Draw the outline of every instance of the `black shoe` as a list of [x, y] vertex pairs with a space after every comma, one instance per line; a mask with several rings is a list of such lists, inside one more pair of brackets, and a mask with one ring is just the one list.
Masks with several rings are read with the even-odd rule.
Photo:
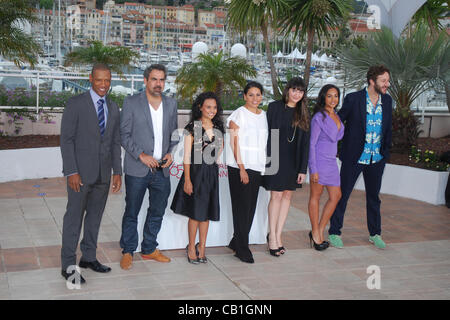
[[279, 247], [278, 249], [280, 252], [280, 254], [285, 254], [286, 250], [285, 247], [281, 246], [283, 247]]
[[267, 240], [268, 248], [270, 255], [277, 257], [280, 257], [281, 253], [279, 248], [277, 249], [271, 249], [269, 243], [269, 233], [267, 236]]
[[314, 240], [312, 235], [312, 231], [310, 231], [309, 236], [311, 249], [314, 245], [314, 249], [318, 251], [322, 251], [328, 248], [329, 244], [330, 243], [326, 242], [325, 241], [320, 244], [317, 244]]
[[191, 259], [189, 256], [188, 250], [189, 244], [186, 247], [186, 253], [188, 262], [192, 264], [199, 264], [200, 262], [198, 257], [198, 255], [196, 259]]
[[241, 249], [236, 252], [235, 256], [241, 260], [242, 261], [248, 263], [254, 263], [253, 255], [250, 249], [248, 248], [243, 248], [245, 249]]
[[79, 267], [84, 268], [88, 268], [96, 272], [102, 273], [106, 273], [111, 271], [111, 268], [107, 266], [101, 264], [96, 260], [92, 262], [79, 261]]
[[244, 256], [238, 255], [236, 252], [235, 257], [239, 258], [242, 262], [249, 263], [254, 263], [254, 260], [252, 256]]
[[202, 257], [199, 257], [199, 253], [198, 248], [199, 243], [198, 242], [195, 246], [197, 257], [198, 255], [198, 261], [201, 263], [207, 263], [207, 259], [206, 256]]
[[84, 284], [86, 282], [82, 275], [75, 270], [70, 273], [70, 274], [65, 271], [67, 270], [61, 270], [61, 274], [68, 282], [69, 278], [70, 277], [75, 273], [76, 273], [72, 278], [72, 284], [76, 284], [78, 278], [80, 284]]

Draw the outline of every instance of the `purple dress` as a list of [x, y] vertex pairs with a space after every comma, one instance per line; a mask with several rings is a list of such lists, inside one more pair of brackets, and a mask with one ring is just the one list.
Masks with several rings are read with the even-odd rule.
[[309, 154], [309, 170], [310, 174], [319, 173], [319, 184], [331, 186], [340, 186], [340, 178], [338, 166], [336, 161], [337, 149], [337, 144], [344, 134], [344, 124], [339, 120], [341, 124], [339, 131], [337, 125], [329, 115], [324, 116], [320, 111], [313, 116], [311, 123], [310, 149]]

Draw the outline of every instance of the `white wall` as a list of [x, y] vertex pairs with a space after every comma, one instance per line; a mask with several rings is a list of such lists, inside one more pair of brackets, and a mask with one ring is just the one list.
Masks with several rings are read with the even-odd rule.
[[[423, 119], [423, 123], [419, 127], [423, 132], [420, 133], [419, 137], [425, 137], [438, 138], [445, 137], [450, 135], [450, 113], [425, 113]], [[420, 119], [418, 120], [422, 121], [422, 117], [420, 113], [414, 113]]]
[[47, 177], [50, 178], [63, 176], [62, 171], [62, 160], [59, 146], [49, 148], [37, 148], [8, 150], [0, 150], [0, 182], [14, 181], [28, 179], [35, 179]]
[[[384, 172], [381, 193], [389, 194], [413, 199], [430, 203], [436, 205], [445, 204], [445, 189], [449, 175], [449, 172], [439, 172], [397, 165], [387, 164]], [[62, 177], [62, 160], [59, 146], [52, 148], [43, 148], [8, 150], [0, 150], [0, 182], [14, 181], [27, 179]], [[355, 189], [364, 190], [364, 182], [361, 174], [355, 186]], [[339, 167], [341, 162], [337, 159]], [[309, 176], [306, 181], [309, 182]]]

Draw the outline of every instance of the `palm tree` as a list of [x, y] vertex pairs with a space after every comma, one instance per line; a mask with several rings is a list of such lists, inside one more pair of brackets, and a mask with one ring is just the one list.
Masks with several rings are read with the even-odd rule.
[[184, 99], [188, 99], [192, 100], [195, 95], [201, 91], [212, 91], [216, 93], [220, 100], [222, 99], [224, 92], [237, 92], [237, 90], [245, 86], [247, 78], [256, 76], [256, 72], [253, 67], [249, 65], [245, 59], [238, 57], [229, 57], [221, 51], [216, 54], [210, 53], [200, 54], [195, 62], [185, 65], [180, 69], [175, 82], [178, 87], [177, 94]]
[[249, 30], [262, 32], [265, 46], [266, 55], [270, 65], [271, 71], [271, 77], [274, 96], [279, 99], [280, 93], [278, 87], [276, 70], [274, 64], [269, 38], [269, 26], [274, 33], [277, 28], [279, 21], [287, 14], [289, 7], [287, 4], [287, 0], [230, 0], [228, 6], [228, 23], [234, 28], [242, 34], [246, 34]]
[[449, 80], [450, 76], [448, 61], [450, 53], [449, 38], [444, 31], [434, 40], [430, 42], [426, 28], [420, 26], [407, 38], [396, 38], [390, 29], [383, 27], [381, 31], [374, 34], [372, 39], [367, 40], [367, 47], [361, 48], [344, 48], [339, 51], [338, 55], [342, 58], [342, 62], [349, 71], [349, 75], [354, 82], [361, 84], [366, 78], [366, 73], [370, 65], [383, 64], [389, 68], [391, 73], [391, 84], [389, 92], [396, 104], [393, 122], [394, 146], [400, 149], [409, 149], [410, 145], [414, 144], [418, 135], [417, 124], [410, 108], [415, 99], [425, 91], [429, 89], [434, 80], [439, 78]]
[[65, 57], [64, 64], [65, 66], [76, 65], [91, 65], [95, 63], [103, 63], [110, 66], [111, 70], [121, 76], [123, 76], [123, 68], [129, 67], [131, 62], [136, 61], [140, 55], [129, 48], [120, 46], [106, 46], [100, 41], [91, 41], [89, 46], [85, 48], [77, 48], [69, 53]]
[[287, 18], [285, 26], [282, 31], [286, 32], [295, 29], [295, 37], [299, 36], [302, 38], [307, 37], [307, 53], [305, 65], [305, 74], [304, 79], [307, 86], [309, 85], [311, 60], [315, 36], [329, 36], [329, 29], [333, 28], [337, 28], [344, 24], [352, 7], [349, 0], [286, 0], [291, 7], [290, 12]]
[[29, 63], [33, 69], [38, 60], [38, 56], [42, 51], [40, 45], [34, 40], [32, 35], [29, 35], [24, 32], [21, 26], [29, 24], [37, 23], [38, 19], [33, 11], [32, 0], [2, 0], [0, 3], [0, 55], [7, 59], [12, 61], [19, 67], [24, 63]]
[[435, 38], [440, 34], [438, 33], [446, 28], [440, 23], [439, 19], [441, 19], [447, 15], [449, 11], [448, 4], [448, 0], [427, 0], [416, 12], [411, 20], [412, 24], [422, 24], [427, 25], [430, 29], [433, 38]]

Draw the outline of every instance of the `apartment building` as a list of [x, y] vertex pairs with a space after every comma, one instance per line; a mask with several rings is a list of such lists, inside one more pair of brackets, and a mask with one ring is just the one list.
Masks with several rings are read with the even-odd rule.
[[177, 10], [176, 20], [180, 21], [186, 24], [191, 26], [195, 25], [195, 10], [193, 6], [191, 5], [186, 5], [182, 7], [178, 7]]
[[198, 10], [198, 26], [203, 27], [205, 27], [205, 24], [216, 24], [216, 15], [214, 11]]
[[177, 20], [166, 20], [162, 23], [150, 23], [146, 24], [145, 39], [145, 48], [152, 50], [160, 49], [164, 48], [170, 51], [185, 50], [190, 50], [195, 42], [199, 41], [208, 42], [208, 37], [206, 28], [197, 27], [194, 25], [190, 25]]
[[130, 11], [122, 15], [122, 21], [123, 19], [122, 28], [122, 40], [123, 38], [122, 44], [125, 46], [140, 49], [144, 48], [145, 23], [145, 19], [143, 14], [141, 14], [137, 11]]
[[207, 43], [209, 48], [212, 49], [219, 50], [223, 48], [225, 39], [226, 37], [226, 33], [223, 24], [205, 24], [206, 31], [207, 35], [207, 39], [203, 42]]

